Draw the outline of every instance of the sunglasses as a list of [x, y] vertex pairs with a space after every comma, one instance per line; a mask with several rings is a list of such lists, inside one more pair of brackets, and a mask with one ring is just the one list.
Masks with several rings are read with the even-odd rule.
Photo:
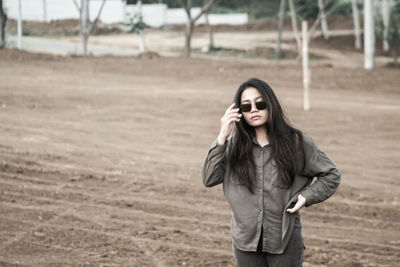
[[[252, 106], [253, 105], [245, 103], [247, 104], [241, 104], [240, 107], [240, 111], [243, 112], [250, 112], [252, 108]], [[257, 110], [262, 110], [266, 109], [266, 105], [267, 106], [265, 101], [260, 101], [255, 103]]]

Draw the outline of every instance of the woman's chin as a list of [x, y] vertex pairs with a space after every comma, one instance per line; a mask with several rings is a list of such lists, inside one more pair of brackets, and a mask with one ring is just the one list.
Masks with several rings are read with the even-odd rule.
[[248, 122], [249, 125], [255, 128], [257, 128], [265, 125], [266, 122], [259, 120], [261, 121], [255, 120], [257, 121], [252, 121]]

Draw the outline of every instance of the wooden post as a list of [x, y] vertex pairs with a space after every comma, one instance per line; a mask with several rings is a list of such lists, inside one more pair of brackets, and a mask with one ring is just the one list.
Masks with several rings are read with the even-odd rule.
[[302, 55], [303, 77], [303, 107], [305, 111], [309, 110], [310, 108], [310, 97], [309, 93], [310, 77], [310, 71], [308, 65], [308, 36], [307, 31], [308, 33], [308, 28], [307, 21], [302, 21]]
[[375, 44], [374, 23], [374, 1], [372, 0], [364, 0], [364, 68], [367, 69], [373, 69], [374, 67], [374, 54], [375, 50], [374, 48]]
[[17, 29], [18, 41], [17, 45], [18, 49], [22, 50], [22, 5], [21, 0], [18, 0], [18, 20]]

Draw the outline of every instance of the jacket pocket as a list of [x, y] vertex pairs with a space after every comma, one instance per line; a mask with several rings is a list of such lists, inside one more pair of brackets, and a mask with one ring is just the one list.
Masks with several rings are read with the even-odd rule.
[[290, 185], [287, 185], [280, 181], [279, 176], [278, 169], [275, 160], [272, 160], [271, 163], [271, 170], [270, 174], [272, 177], [272, 184], [275, 188], [279, 189], [286, 190], [290, 188]]

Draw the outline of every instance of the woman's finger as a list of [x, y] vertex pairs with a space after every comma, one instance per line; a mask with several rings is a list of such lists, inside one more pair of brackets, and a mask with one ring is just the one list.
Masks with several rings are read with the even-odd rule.
[[294, 213], [298, 211], [301, 207], [299, 204], [299, 202], [296, 202], [296, 204], [292, 209], [288, 209], [286, 210], [290, 213]]
[[225, 115], [236, 114], [242, 114], [239, 112], [239, 108], [234, 108], [225, 113]]
[[243, 116], [240, 114], [233, 114], [226, 117], [227, 122], [228, 121], [233, 120], [231, 119], [235, 120], [239, 119]]

